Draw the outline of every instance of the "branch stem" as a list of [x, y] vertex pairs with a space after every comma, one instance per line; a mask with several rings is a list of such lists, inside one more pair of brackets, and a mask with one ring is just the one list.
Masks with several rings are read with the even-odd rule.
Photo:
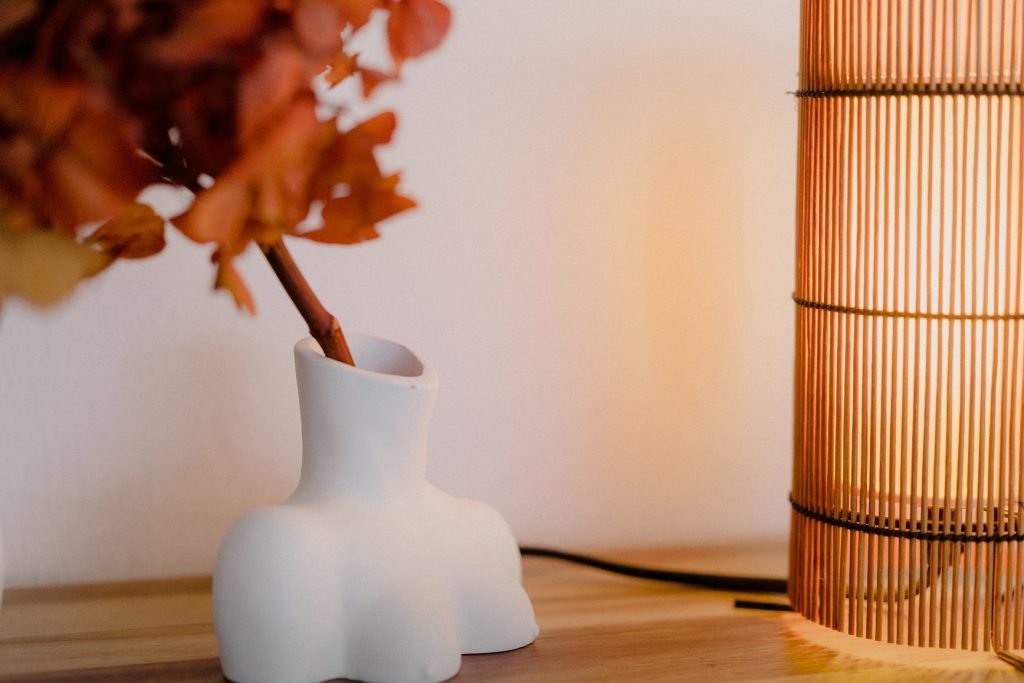
[[[320, 302], [295, 262], [283, 241], [283, 237], [279, 237], [273, 244], [261, 248], [277, 277], [307, 324], [311, 335], [316, 339], [327, 357], [351, 365], [355, 364], [346, 340], [336, 319]], [[189, 189], [197, 196], [204, 190], [197, 175], [190, 170], [179, 150], [166, 139], [162, 138], [152, 143], [153, 157], [161, 159], [160, 165], [165, 178]]]
[[336, 319], [322, 304], [302, 274], [281, 237], [272, 244], [261, 248], [263, 252], [279, 280], [309, 327], [310, 334], [317, 340], [327, 357], [351, 365], [355, 364], [346, 340]]

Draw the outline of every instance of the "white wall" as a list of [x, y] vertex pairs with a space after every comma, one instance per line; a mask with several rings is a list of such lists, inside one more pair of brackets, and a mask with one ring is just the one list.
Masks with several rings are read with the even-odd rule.
[[[405, 83], [380, 97], [400, 112], [400, 134], [386, 160], [406, 170], [405, 189], [421, 200], [422, 210], [387, 224], [382, 240], [352, 248], [294, 244], [293, 252], [321, 296], [347, 327], [397, 339], [433, 361], [443, 382], [432, 435], [430, 477], [449, 492], [482, 498], [504, 512], [522, 542], [590, 549], [784, 536], [788, 530], [792, 333], [791, 303], [795, 138], [797, 2], [786, 0], [453, 0], [456, 25], [443, 51], [408, 68]], [[225, 294], [211, 296], [207, 251], [175, 238], [165, 253], [149, 262], [118, 264], [58, 309], [40, 312], [10, 303], [0, 319], [0, 506], [9, 586], [209, 573], [220, 536], [243, 510], [286, 497], [297, 478], [300, 443], [290, 346], [305, 330], [265, 264], [253, 253], [240, 264], [260, 307], [256, 319], [236, 313]]]

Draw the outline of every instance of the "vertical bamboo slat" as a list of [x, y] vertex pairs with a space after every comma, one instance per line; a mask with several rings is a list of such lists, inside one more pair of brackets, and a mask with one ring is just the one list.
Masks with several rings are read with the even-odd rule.
[[893, 643], [968, 649], [1024, 649], [1024, 331], [1024, 0], [803, 0], [801, 24], [796, 241], [796, 348], [790, 599], [795, 609], [816, 622], [853, 634]]

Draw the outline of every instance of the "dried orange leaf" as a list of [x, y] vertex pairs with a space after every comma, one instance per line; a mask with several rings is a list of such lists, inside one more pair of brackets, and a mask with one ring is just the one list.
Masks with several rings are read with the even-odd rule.
[[390, 141], [396, 126], [396, 120], [393, 112], [383, 112], [345, 132], [336, 135], [331, 145], [323, 151], [317, 171], [313, 175], [312, 197], [325, 201], [332, 197], [337, 186], [343, 184], [349, 185], [379, 181], [381, 174], [373, 152], [375, 147]]
[[243, 44], [252, 38], [264, 18], [267, 7], [264, 3], [250, 0], [205, 0], [181, 15], [182, 19], [170, 35], [154, 43], [150, 52], [151, 56], [167, 64], [186, 65], [208, 59], [212, 53], [223, 47]]
[[314, 97], [299, 98], [266, 129], [266, 134], [250, 140], [247, 149], [210, 188], [200, 191], [192, 207], [172, 221], [187, 237], [199, 242], [212, 242], [230, 246], [234, 252], [239, 253], [251, 239], [268, 242], [291, 230], [308, 214], [310, 199], [310, 177], [317, 167], [317, 158], [322, 147], [329, 143], [333, 125], [316, 121]]
[[116, 214], [138, 194], [155, 177], [155, 167], [136, 154], [138, 132], [134, 123], [118, 113], [102, 98], [87, 94], [84, 86], [67, 81], [57, 81], [26, 69], [2, 69], [0, 75], [0, 127], [14, 131], [0, 143], [0, 174], [19, 203], [36, 214], [40, 223], [57, 229], [72, 237], [81, 223], [107, 219]]
[[352, 25], [356, 30], [367, 23], [373, 10], [382, 5], [381, 0], [334, 0], [341, 10], [343, 19]]
[[385, 83], [397, 80], [397, 75], [370, 69], [361, 69], [359, 71], [361, 77], [363, 96], [369, 98], [377, 87]]
[[0, 74], [0, 120], [45, 143], [50, 143], [65, 130], [85, 95], [85, 89], [82, 85], [49, 79], [25, 69], [17, 68], [2, 68]]
[[140, 191], [153, 181], [156, 169], [137, 155], [130, 139], [130, 134], [120, 126], [120, 120], [107, 112], [80, 112], [63, 137], [63, 143], [50, 158], [40, 163], [40, 173], [43, 208], [56, 227], [71, 234], [83, 223], [110, 218], [132, 203]]
[[336, 86], [347, 78], [356, 73], [358, 69], [357, 60], [357, 56], [347, 54], [343, 52], [338, 52], [327, 64], [327, 70], [324, 77], [330, 86]]
[[214, 289], [225, 289], [231, 294], [238, 308], [246, 310], [250, 314], [255, 314], [255, 305], [249, 290], [233, 265], [233, 257], [219, 249], [214, 255], [213, 259], [218, 266], [214, 285]]
[[228, 173], [222, 177], [210, 188], [199, 193], [189, 210], [171, 221], [186, 236], [197, 242], [235, 243], [240, 235], [247, 219], [251, 205], [251, 199], [248, 184], [248, 178], [239, 173], [234, 174]]
[[396, 127], [396, 117], [393, 112], [385, 111], [355, 126], [345, 134], [348, 145], [357, 145], [361, 148], [368, 148], [390, 142]]
[[419, 56], [435, 48], [440, 44], [450, 25], [451, 17], [449, 8], [438, 0], [393, 0], [387, 26], [390, 50], [396, 67], [400, 67], [405, 59]]
[[357, 186], [349, 195], [333, 198], [325, 204], [322, 213], [324, 224], [322, 228], [301, 235], [316, 242], [326, 242], [338, 244], [352, 244], [377, 238], [376, 224], [392, 216], [416, 206], [415, 201], [396, 192], [399, 177], [397, 174], [383, 179], [373, 186]]
[[244, 73], [239, 82], [237, 113], [239, 138], [243, 144], [255, 135], [260, 133], [286, 110], [299, 94], [307, 91], [314, 72], [300, 51], [287, 40], [267, 41], [262, 58], [255, 66]]
[[326, 0], [297, 0], [292, 17], [292, 25], [300, 46], [304, 52], [316, 61], [322, 62], [342, 49], [341, 30], [345, 23], [341, 16], [340, 8], [335, 4]]
[[374, 239], [379, 236], [373, 224], [365, 219], [359, 203], [351, 196], [333, 198], [325, 205], [322, 214], [325, 223], [322, 228], [306, 233], [302, 236], [314, 241], [339, 244], [353, 244]]
[[98, 245], [105, 251], [119, 258], [144, 258], [160, 252], [165, 245], [164, 230], [165, 223], [163, 218], [156, 214], [150, 206], [138, 202], [128, 206], [117, 216], [103, 223], [88, 239], [88, 243]]
[[[160, 179], [197, 190], [194, 203], [173, 222], [190, 239], [215, 245], [216, 287], [229, 290], [239, 307], [253, 312], [253, 300], [232, 262], [253, 240], [265, 246], [296, 230], [314, 202], [322, 203], [323, 228], [303, 235], [324, 242], [352, 243], [377, 237], [377, 223], [416, 205], [397, 191], [398, 177], [382, 174], [375, 148], [392, 140], [395, 116], [385, 112], [345, 132], [338, 131], [338, 111], [319, 122], [311, 79], [326, 66], [325, 80], [332, 85], [358, 73], [365, 98], [381, 84], [396, 79], [402, 62], [437, 47], [450, 27], [450, 11], [442, 0], [194, 0], [157, 3], [123, 0], [92, 3], [4, 0], [0, 4], [0, 37], [17, 38], [0, 67], [0, 296], [14, 291], [40, 302], [61, 297], [77, 281], [119, 257], [142, 258], [163, 249], [165, 221], [135, 199], [143, 188]], [[395, 68], [365, 69], [345, 51], [348, 36], [368, 23], [376, 9], [387, 10], [387, 37]], [[103, 222], [82, 245], [83, 225]]]
[[0, 5], [0, 37], [17, 28], [23, 23], [37, 14], [40, 8], [39, 0], [4, 0]]

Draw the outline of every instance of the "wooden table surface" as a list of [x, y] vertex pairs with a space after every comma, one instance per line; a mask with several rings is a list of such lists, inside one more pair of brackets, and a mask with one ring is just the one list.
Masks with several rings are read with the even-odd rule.
[[[504, 654], [465, 656], [457, 681], [760, 681], [787, 680], [824, 681], [1024, 681], [1024, 677], [989, 653], [960, 653], [883, 645], [827, 631], [792, 613], [735, 609], [735, 597], [753, 597], [630, 579], [550, 559], [525, 558], [523, 579], [536, 611], [541, 633], [534, 645]], [[8, 590], [0, 614], [0, 681], [222, 681], [211, 619], [209, 578], [72, 587]], [[769, 576], [785, 576], [785, 543], [602, 554], [607, 559], [678, 569]], [[786, 601], [782, 596], [752, 596], [760, 600]]]

